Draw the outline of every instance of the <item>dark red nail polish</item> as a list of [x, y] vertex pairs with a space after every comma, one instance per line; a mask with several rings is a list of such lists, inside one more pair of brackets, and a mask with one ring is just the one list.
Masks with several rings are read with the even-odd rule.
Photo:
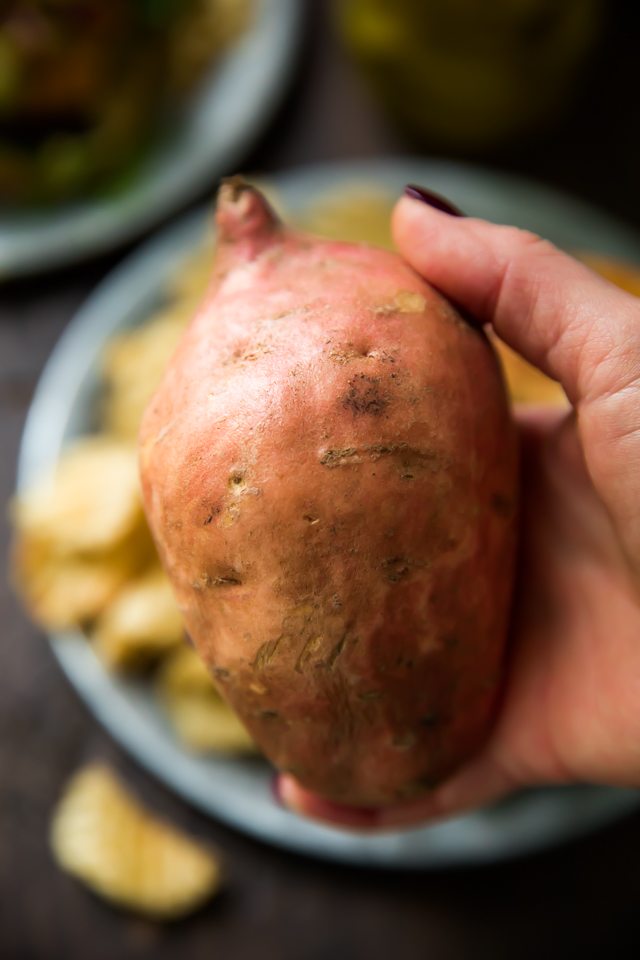
[[460, 217], [464, 216], [461, 210], [443, 197], [423, 187], [409, 183], [404, 190], [404, 194], [409, 197], [424, 203], [434, 208], [450, 215]]
[[[408, 184], [404, 190], [404, 194], [410, 198], [415, 199], [451, 216], [460, 217], [464, 217], [462, 211], [443, 197], [423, 187], [413, 184]], [[448, 298], [452, 305], [466, 322], [471, 326], [477, 328], [481, 328], [482, 324], [473, 317], [467, 310]]]

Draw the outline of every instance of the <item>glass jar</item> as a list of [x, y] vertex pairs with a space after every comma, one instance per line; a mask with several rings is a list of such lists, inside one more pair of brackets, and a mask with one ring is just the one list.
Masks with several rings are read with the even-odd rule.
[[334, 8], [340, 32], [376, 93], [394, 118], [421, 141], [449, 148], [485, 149], [531, 132], [555, 120], [571, 99], [582, 69], [598, 39], [602, 17], [602, 0], [336, 0]]

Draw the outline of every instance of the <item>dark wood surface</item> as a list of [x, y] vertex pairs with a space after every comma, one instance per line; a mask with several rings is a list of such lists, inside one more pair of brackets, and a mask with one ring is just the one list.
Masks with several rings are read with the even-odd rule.
[[[64, 680], [40, 632], [27, 621], [4, 578], [0, 590], [0, 958], [206, 958], [283, 960], [452, 958], [613, 957], [636, 955], [640, 942], [640, 813], [588, 838], [539, 855], [488, 868], [405, 875], [335, 867], [281, 852], [250, 840], [197, 814], [137, 767], [101, 729]], [[66, 779], [84, 760], [105, 757], [153, 808], [217, 845], [225, 857], [228, 879], [225, 894], [192, 918], [167, 928], [112, 910], [56, 869], [48, 852], [47, 833], [51, 810]], [[484, 159], [552, 181], [621, 215], [640, 227], [639, 143], [629, 70], [633, 52], [632, 33], [618, 25], [616, 41], [604, 39], [602, 61], [574, 116], [542, 142], [517, 147]], [[329, 32], [322, 2], [312, 4], [309, 37], [290, 96], [269, 133], [245, 164], [246, 169], [272, 170], [306, 161], [401, 152], [412, 148], [383, 120]], [[47, 356], [73, 312], [97, 282], [127, 251], [97, 261], [0, 289], [0, 479], [3, 502], [11, 496], [20, 435], [31, 394]], [[5, 557], [9, 541], [8, 524], [2, 519], [1, 538]]]

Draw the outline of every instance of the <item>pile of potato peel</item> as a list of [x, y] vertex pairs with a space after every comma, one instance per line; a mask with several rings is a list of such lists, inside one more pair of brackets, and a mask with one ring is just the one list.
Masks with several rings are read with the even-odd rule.
[[12, 517], [16, 533], [13, 546], [13, 579], [33, 619], [50, 631], [81, 629], [108, 670], [150, 679], [179, 739], [194, 752], [255, 753], [251, 738], [220, 697], [194, 652], [185, 643], [180, 614], [156, 554], [143, 513], [137, 472], [136, 437], [141, 414], [206, 284], [211, 251], [209, 246], [193, 256], [167, 293], [167, 304], [145, 326], [121, 333], [108, 344], [102, 357], [103, 399], [100, 433], [76, 439], [67, 449], [54, 470], [13, 502]]
[[217, 854], [149, 812], [127, 789], [107, 766], [95, 762], [78, 771], [68, 783], [53, 815], [50, 834], [52, 852], [59, 866], [101, 896], [119, 906], [156, 920], [175, 920], [195, 910], [218, 891], [221, 883], [221, 862]]

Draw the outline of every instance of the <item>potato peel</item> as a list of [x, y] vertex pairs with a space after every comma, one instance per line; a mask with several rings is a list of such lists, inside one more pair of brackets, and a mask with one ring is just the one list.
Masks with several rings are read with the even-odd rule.
[[112, 772], [104, 765], [92, 764], [78, 772], [70, 781], [54, 813], [50, 837], [53, 854], [59, 866], [109, 901], [155, 919], [177, 919], [195, 910], [218, 891], [221, 881], [221, 864], [216, 855], [167, 823], [152, 815], [130, 794]]
[[126, 671], [143, 669], [173, 649], [182, 642], [183, 634], [182, 620], [169, 584], [159, 566], [127, 584], [103, 613], [97, 623], [93, 637], [96, 651], [111, 669]]
[[59, 557], [71, 555], [93, 555], [110, 550], [130, 537], [133, 532], [144, 527], [144, 517], [140, 500], [135, 447], [100, 436], [88, 436], [78, 440], [64, 452], [55, 469], [17, 499], [13, 507], [14, 519], [19, 530], [26, 536], [46, 545]]
[[185, 304], [176, 302], [157, 315], [148, 323], [138, 328], [119, 334], [108, 343], [103, 354], [102, 363], [105, 386], [105, 395], [102, 412], [104, 429], [124, 441], [135, 443], [143, 410], [154, 391], [189, 319], [189, 310]]
[[218, 693], [204, 665], [193, 651], [184, 646], [166, 659], [159, 672], [157, 686], [159, 697], [165, 708], [176, 732], [185, 745], [195, 752], [213, 752], [235, 755], [257, 752], [257, 748], [246, 728]]
[[49, 629], [67, 629], [80, 626], [90, 621], [111, 602], [130, 574], [130, 569], [125, 565], [113, 562], [111, 558], [96, 560], [68, 558], [64, 561], [57, 560], [42, 550], [41, 545], [25, 539], [19, 539], [14, 545], [12, 557], [13, 563], [13, 580], [34, 620]]
[[213, 693], [208, 695], [194, 694], [173, 695], [163, 701], [177, 734], [185, 745], [195, 752], [236, 755], [257, 753], [257, 747], [244, 726], [228, 705]]
[[158, 676], [158, 686], [161, 693], [166, 696], [185, 694], [208, 694], [212, 692], [217, 696], [213, 682], [205, 665], [193, 650], [188, 647], [184, 646], [165, 659]]

